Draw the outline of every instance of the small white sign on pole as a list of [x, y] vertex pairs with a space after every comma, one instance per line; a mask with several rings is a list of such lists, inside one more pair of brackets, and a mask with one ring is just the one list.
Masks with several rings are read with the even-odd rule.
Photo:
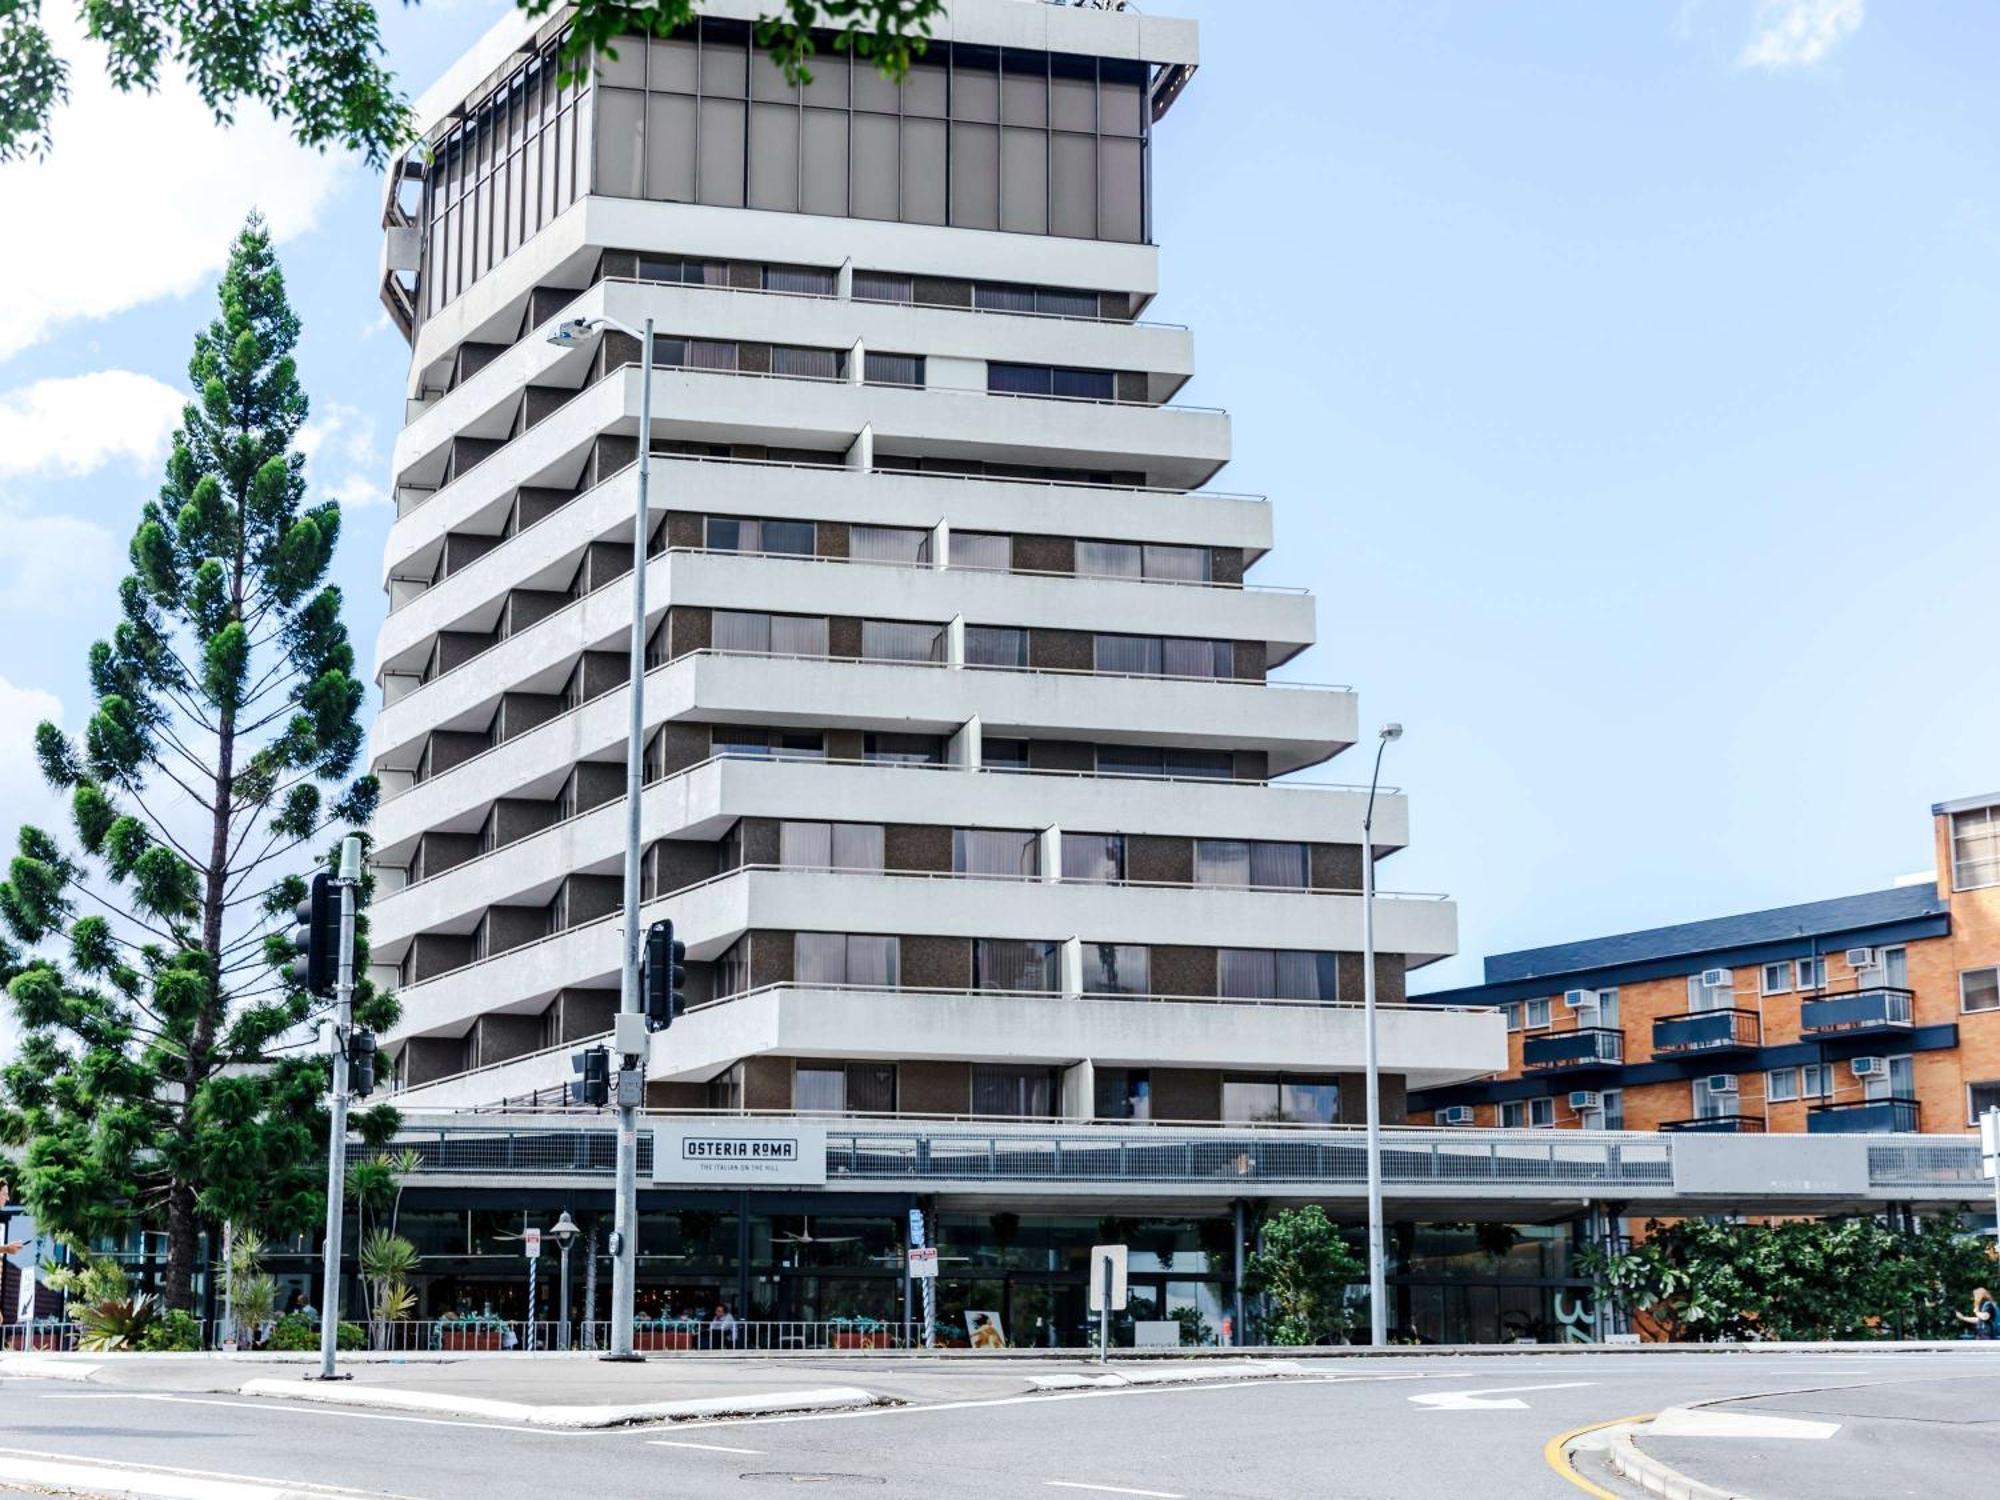
[[2000, 1171], [2000, 1108], [1986, 1110], [1981, 1116], [1979, 1123], [1983, 1169], [1986, 1176], [1993, 1177]]
[[934, 1247], [915, 1246], [909, 1250], [909, 1274], [911, 1278], [920, 1280], [933, 1279], [938, 1276], [938, 1250]]
[[540, 1257], [542, 1245], [542, 1230], [538, 1228], [527, 1228], [524, 1232], [522, 1239], [524, 1256], [530, 1260], [536, 1260]]
[[1094, 1313], [1105, 1309], [1107, 1290], [1110, 1310], [1123, 1310], [1127, 1305], [1128, 1296], [1127, 1279], [1128, 1249], [1123, 1245], [1098, 1245], [1092, 1247], [1088, 1310]]

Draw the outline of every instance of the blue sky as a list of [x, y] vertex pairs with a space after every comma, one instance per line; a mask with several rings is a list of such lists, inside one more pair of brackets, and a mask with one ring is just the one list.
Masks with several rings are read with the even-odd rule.
[[[1257, 576], [1317, 591], [1321, 641], [1288, 675], [1357, 685], [1365, 723], [1406, 722], [1385, 774], [1413, 791], [1415, 846], [1385, 866], [1385, 884], [1457, 896], [1464, 956], [1426, 972], [1421, 987], [1473, 979], [1485, 952], [1863, 889], [1930, 865], [1929, 803], [2000, 786], [2000, 705], [1993, 650], [2000, 586], [1995, 413], [2000, 410], [2000, 199], [1992, 148], [2000, 123], [1988, 60], [2000, 49], [2000, 9], [1907, 0], [1540, 0], [1539, 4], [1183, 1], [1155, 6], [1202, 19], [1205, 66], [1161, 131], [1155, 173], [1163, 290], [1152, 315], [1194, 326], [1200, 374], [1182, 399], [1231, 409], [1238, 456], [1218, 484], [1275, 498], [1279, 545]], [[399, 417], [404, 351], [375, 304], [377, 186], [359, 164], [297, 152], [264, 120], [216, 131], [183, 93], [108, 103], [86, 70], [49, 164], [0, 168], [8, 221], [37, 225], [0, 249], [13, 303], [0, 316], [0, 801], [15, 817], [37, 811], [25, 742], [34, 717], [82, 720], [87, 642], [104, 631], [131, 517], [154, 487], [192, 332], [211, 313], [213, 273], [245, 207], [270, 211], [306, 333], [299, 357], [315, 406], [314, 476], [351, 505], [340, 573], [363, 660], [377, 620], [387, 454]], [[501, 12], [493, 0], [453, 0], [384, 12], [394, 65], [416, 91]], [[1314, 774], [1366, 779], [1359, 751]]]

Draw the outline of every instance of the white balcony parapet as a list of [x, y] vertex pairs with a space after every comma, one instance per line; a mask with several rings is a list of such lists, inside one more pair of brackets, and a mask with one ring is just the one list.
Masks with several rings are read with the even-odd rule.
[[[1107, 1066], [1189, 1066], [1350, 1071], [1363, 1065], [1362, 1009], [1357, 1004], [1163, 995], [1115, 996], [789, 984], [767, 986], [691, 1008], [654, 1052], [648, 1076], [655, 1081], [704, 1081], [741, 1057], [760, 1055], [921, 1060], [980, 1059], [1059, 1064], [1086, 1058]], [[1435, 1087], [1480, 1076], [1505, 1066], [1505, 1020], [1489, 1008], [1386, 1006], [1379, 1011], [1383, 1068], [1408, 1076], [1412, 1087]], [[569, 1057], [600, 1039], [591, 1036], [402, 1091], [409, 1107], [490, 1107], [514, 1096], [555, 1090], [570, 1077]]]

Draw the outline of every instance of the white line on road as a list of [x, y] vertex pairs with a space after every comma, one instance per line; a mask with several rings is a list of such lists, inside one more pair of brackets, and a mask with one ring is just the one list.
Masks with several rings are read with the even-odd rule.
[[1152, 1497], [1156, 1500], [1184, 1500], [1178, 1494], [1147, 1489], [1088, 1483], [1048, 1480], [1044, 1484], [1053, 1487], [1143, 1497]]
[[1068, 1401], [1312, 1385], [1374, 1383], [1418, 1380], [1474, 1378], [1468, 1374], [1439, 1375], [1409, 1374], [1319, 1377], [1313, 1376], [1057, 1391], [1013, 1396], [806, 1413], [765, 1417], [721, 1418], [702, 1424], [707, 1427], [761, 1425], [894, 1416], [990, 1407], [1049, 1404]]
[[[1479, 1410], [1528, 1410], [1528, 1403], [1506, 1393], [1512, 1392], [1578, 1388], [1598, 1384], [1592, 1381], [1567, 1382], [1484, 1389], [1472, 1391], [1453, 1391], [1412, 1395], [1408, 1400], [1429, 1410], [1444, 1411]], [[1492, 1396], [1505, 1396], [1506, 1400], [1483, 1399]]]
[[695, 1449], [741, 1455], [762, 1455], [765, 1450], [684, 1441], [650, 1439], [648, 1445]]

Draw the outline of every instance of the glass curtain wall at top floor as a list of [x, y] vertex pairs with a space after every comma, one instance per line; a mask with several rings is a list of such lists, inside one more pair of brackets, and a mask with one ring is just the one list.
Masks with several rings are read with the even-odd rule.
[[673, 39], [628, 39], [595, 66], [594, 192], [612, 196], [1131, 242], [1146, 241], [1149, 120], [1146, 64], [934, 42], [899, 86], [867, 62], [825, 48], [811, 59], [812, 84], [792, 86], [740, 22], [707, 19]]

